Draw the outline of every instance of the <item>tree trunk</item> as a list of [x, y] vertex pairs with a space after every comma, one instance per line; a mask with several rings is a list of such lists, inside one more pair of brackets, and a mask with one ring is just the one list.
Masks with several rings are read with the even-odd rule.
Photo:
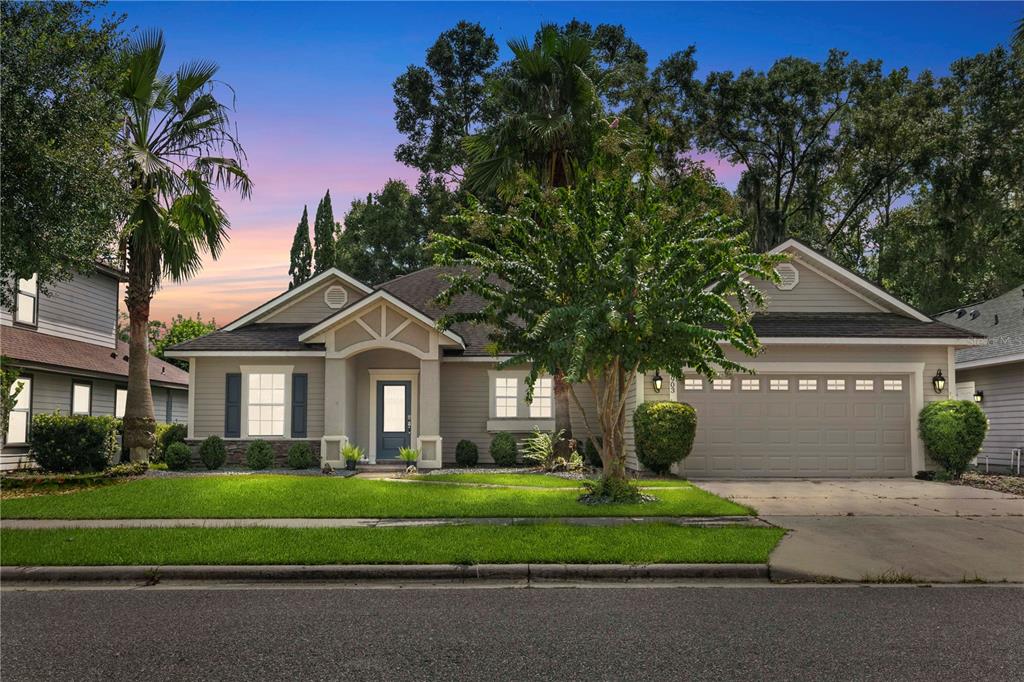
[[603, 441], [601, 451], [603, 474], [604, 478], [626, 479], [626, 465], [624, 447], [625, 403], [630, 387], [629, 375], [617, 357], [604, 372], [604, 386], [599, 390], [595, 390]]
[[124, 443], [133, 462], [148, 462], [155, 442], [154, 435], [156, 421], [149, 377], [149, 349], [148, 331], [151, 299], [148, 288], [140, 286], [133, 277], [129, 283], [126, 298], [130, 321], [129, 362], [129, 371], [124, 422]]

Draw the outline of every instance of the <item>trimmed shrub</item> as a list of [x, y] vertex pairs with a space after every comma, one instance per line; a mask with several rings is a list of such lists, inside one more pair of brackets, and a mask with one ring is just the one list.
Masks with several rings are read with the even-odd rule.
[[274, 456], [270, 443], [264, 440], [255, 440], [247, 446], [246, 455], [246, 461], [247, 465], [250, 469], [259, 470], [268, 468], [273, 464]]
[[634, 425], [634, 435], [638, 460], [646, 467], [655, 473], [662, 474], [668, 472], [672, 465], [682, 461], [691, 451], [696, 429], [697, 418], [694, 408], [688, 404], [668, 401], [643, 403], [636, 408], [633, 419]]
[[928, 404], [921, 411], [919, 417], [919, 431], [930, 456], [937, 462], [955, 479], [959, 479], [970, 463], [980, 450], [988, 429], [988, 421], [982, 409], [971, 400], [944, 400]]
[[158, 462], [163, 461], [164, 453], [167, 446], [174, 442], [184, 442], [187, 436], [187, 426], [181, 424], [156, 422], [154, 429], [155, 444], [150, 457], [152, 461]]
[[499, 432], [493, 437], [489, 451], [492, 458], [496, 466], [507, 467], [516, 465], [517, 445], [515, 438], [509, 432]]
[[310, 468], [313, 464], [314, 458], [312, 450], [308, 443], [295, 443], [289, 449], [287, 455], [288, 466], [293, 469], [305, 469]]
[[100, 471], [119, 459], [119, 447], [118, 437], [122, 421], [110, 416], [64, 415], [56, 412], [54, 414], [37, 414], [32, 420], [30, 453], [38, 465], [46, 471], [55, 472], [87, 472]]
[[186, 470], [190, 468], [192, 455], [191, 449], [185, 442], [171, 442], [164, 451], [164, 460], [170, 470]]
[[202, 442], [199, 448], [199, 456], [201, 461], [208, 470], [214, 470], [220, 468], [226, 462], [226, 449], [223, 441], [219, 436], [211, 435]]
[[458, 441], [455, 451], [455, 459], [457, 464], [461, 467], [473, 467], [477, 465], [479, 456], [477, 445], [472, 441], [465, 439]]

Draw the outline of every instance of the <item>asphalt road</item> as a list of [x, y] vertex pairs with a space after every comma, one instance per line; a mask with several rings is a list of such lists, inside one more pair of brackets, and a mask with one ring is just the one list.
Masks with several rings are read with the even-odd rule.
[[4, 591], [0, 597], [0, 672], [4, 680], [266, 680], [372, 679], [727, 680], [752, 679], [819, 680], [1024, 680], [1024, 588], [986, 587], [715, 587], [488, 589], [326, 589], [292, 588]]

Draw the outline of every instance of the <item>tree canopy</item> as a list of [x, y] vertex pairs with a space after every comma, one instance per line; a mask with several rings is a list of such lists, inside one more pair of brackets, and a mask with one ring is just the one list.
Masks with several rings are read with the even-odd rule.
[[302, 215], [294, 235], [290, 253], [289, 276], [289, 290], [309, 279], [312, 274], [312, 266], [313, 252], [310, 240], [310, 232], [307, 209], [304, 205]]
[[329, 189], [318, 204], [314, 224], [314, 230], [313, 275], [318, 274], [327, 270], [334, 266], [336, 257], [336, 249], [337, 227], [334, 217]]

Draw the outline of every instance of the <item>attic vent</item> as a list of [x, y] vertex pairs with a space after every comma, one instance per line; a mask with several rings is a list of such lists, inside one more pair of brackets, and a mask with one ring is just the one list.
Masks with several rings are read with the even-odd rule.
[[973, 320], [980, 316], [980, 311], [976, 310], [972, 310], [970, 314], [970, 319]]
[[799, 282], [799, 272], [795, 266], [789, 263], [783, 263], [775, 267], [776, 274], [780, 277], [780, 282], [776, 285], [778, 289], [786, 291], [794, 289]]
[[958, 319], [962, 317], [966, 314], [966, 310], [962, 308], [961, 308], [956, 311], [956, 316]]
[[344, 306], [347, 302], [348, 295], [346, 289], [341, 286], [331, 286], [325, 291], [324, 298], [326, 305], [333, 309], [338, 309]]

